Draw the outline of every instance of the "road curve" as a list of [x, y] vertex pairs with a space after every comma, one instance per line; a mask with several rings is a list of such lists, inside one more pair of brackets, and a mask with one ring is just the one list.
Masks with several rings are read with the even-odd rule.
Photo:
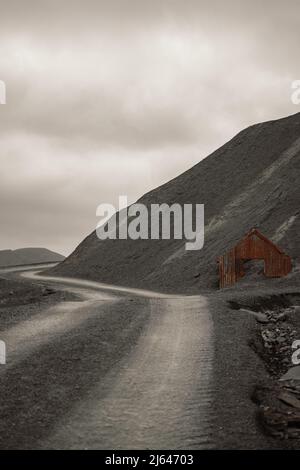
[[79, 294], [81, 302], [65, 302], [46, 308], [2, 332], [1, 337], [7, 344], [7, 365], [0, 369], [0, 391], [2, 399], [0, 423], [0, 448], [72, 449], [205, 449], [214, 447], [212, 435], [212, 390], [211, 379], [213, 359], [212, 322], [205, 296], [172, 296], [144, 290], [130, 289], [77, 279], [51, 278], [28, 271], [22, 276]]

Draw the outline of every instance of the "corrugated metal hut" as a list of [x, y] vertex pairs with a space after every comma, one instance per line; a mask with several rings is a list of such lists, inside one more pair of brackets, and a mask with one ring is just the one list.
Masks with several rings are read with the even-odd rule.
[[222, 256], [218, 257], [219, 269], [219, 282], [220, 288], [231, 286], [245, 275], [243, 266], [246, 261], [253, 260], [264, 260], [264, 275], [267, 277], [281, 277], [286, 275], [290, 272], [292, 267], [291, 258], [272, 242], [263, 235], [256, 229], [256, 228], [252, 228], [238, 244]]

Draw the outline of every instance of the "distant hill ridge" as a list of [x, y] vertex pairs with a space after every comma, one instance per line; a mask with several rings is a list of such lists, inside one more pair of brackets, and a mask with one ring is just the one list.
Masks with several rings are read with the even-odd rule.
[[22, 249], [10, 250], [0, 250], [0, 267], [16, 266], [23, 265], [40, 263], [53, 262], [59, 262], [65, 259], [65, 257], [59, 254], [45, 248], [20, 248]]
[[205, 204], [205, 243], [202, 251], [185, 251], [183, 240], [99, 240], [94, 232], [88, 236], [64, 262], [50, 270], [51, 274], [81, 277], [122, 285], [151, 288], [155, 290], [196, 292], [202, 287], [216, 287], [218, 282], [217, 257], [223, 254], [247, 233], [252, 227], [256, 227], [292, 257], [294, 271], [299, 263], [300, 249], [300, 192], [299, 188], [300, 172], [300, 113], [286, 118], [254, 125], [244, 130], [219, 149], [190, 169], [174, 179], [143, 196], [139, 202], [147, 205], [154, 203]]

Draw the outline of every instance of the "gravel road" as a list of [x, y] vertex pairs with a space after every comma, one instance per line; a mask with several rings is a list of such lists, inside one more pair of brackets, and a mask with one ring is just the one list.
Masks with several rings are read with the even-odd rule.
[[20, 315], [0, 333], [7, 346], [7, 364], [0, 367], [0, 449], [129, 449], [197, 449], [214, 447], [212, 435], [212, 370], [214, 349], [211, 318], [206, 298], [202, 296], [171, 296], [148, 291], [109, 286], [94, 282], [38, 276], [32, 271], [21, 274], [49, 286], [74, 293], [81, 301], [64, 302], [41, 308], [28, 317]]

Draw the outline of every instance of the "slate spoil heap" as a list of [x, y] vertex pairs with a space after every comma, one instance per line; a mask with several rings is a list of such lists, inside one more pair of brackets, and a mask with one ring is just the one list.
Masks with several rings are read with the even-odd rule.
[[259, 415], [260, 421], [267, 432], [274, 437], [285, 439], [300, 439], [300, 366], [293, 365], [292, 360], [293, 350], [292, 346], [295, 340], [300, 338], [299, 333], [289, 321], [291, 317], [299, 312], [299, 306], [293, 306], [283, 309], [278, 309], [274, 311], [265, 311], [258, 316], [256, 311], [257, 321], [261, 324], [260, 331], [261, 348], [259, 353], [265, 362], [267, 369], [270, 374], [271, 379], [269, 385], [258, 386], [255, 391], [253, 398], [255, 402], [259, 405]]

